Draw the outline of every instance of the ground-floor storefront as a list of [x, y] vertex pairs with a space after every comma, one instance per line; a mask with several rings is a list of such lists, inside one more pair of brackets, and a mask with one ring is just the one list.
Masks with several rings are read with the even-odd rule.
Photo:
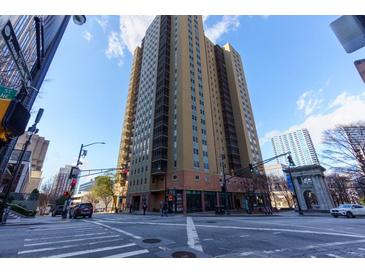
[[159, 191], [140, 193], [131, 193], [127, 195], [127, 206], [128, 210], [132, 205], [132, 210], [142, 210], [145, 202], [147, 206], [147, 211], [157, 212], [161, 210], [161, 207], [166, 199], [169, 214], [170, 213], [187, 213], [211, 211], [215, 211], [217, 207], [221, 206], [226, 207], [230, 210], [240, 210], [245, 211], [248, 213], [254, 213], [265, 212], [271, 209], [270, 197], [265, 193], [254, 193], [230, 192], [226, 193], [211, 191], [190, 190], [172, 189], [168, 189], [165, 191]]

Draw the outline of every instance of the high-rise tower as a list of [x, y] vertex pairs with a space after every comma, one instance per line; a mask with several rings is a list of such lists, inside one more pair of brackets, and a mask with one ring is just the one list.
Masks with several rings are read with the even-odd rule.
[[[213, 44], [204, 34], [202, 16], [157, 16], [148, 28], [140, 48], [136, 50], [133, 63], [118, 166], [129, 166], [127, 202], [132, 204], [137, 210], [146, 201], [150, 210], [158, 210], [162, 201], [167, 201], [170, 210], [178, 212], [187, 211], [213, 210], [220, 201], [219, 195], [222, 167], [229, 174], [240, 168], [247, 167], [249, 163], [261, 161], [261, 154], [240, 55], [228, 44], [223, 47]], [[237, 188], [229, 187], [230, 207], [239, 206], [245, 194]], [[125, 131], [129, 134], [126, 138]]]

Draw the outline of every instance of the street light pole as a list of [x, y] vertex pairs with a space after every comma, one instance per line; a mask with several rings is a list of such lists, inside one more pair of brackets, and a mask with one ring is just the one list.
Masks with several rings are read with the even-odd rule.
[[296, 189], [295, 185], [292, 178], [291, 168], [291, 164], [289, 163], [288, 171], [290, 180], [293, 186], [294, 193], [296, 202], [297, 202], [298, 208], [298, 213], [301, 215], [303, 215], [303, 212], [300, 205]]
[[[76, 165], [77, 170], [80, 164], [81, 164], [80, 159], [85, 147], [91, 146], [97, 144], [105, 144], [105, 142], [94, 142], [86, 145], [82, 144], [80, 148], [80, 149]], [[73, 188], [73, 187], [77, 187], [71, 185], [70, 188], [70, 192], [64, 206], [64, 210], [62, 216], [64, 218], [68, 217], [67, 216], [67, 212], [70, 205]], [[70, 171], [69, 179], [73, 180], [72, 179], [74, 167], [72, 167]], [[74, 179], [76, 179], [76, 186], [79, 176], [79, 171]]]

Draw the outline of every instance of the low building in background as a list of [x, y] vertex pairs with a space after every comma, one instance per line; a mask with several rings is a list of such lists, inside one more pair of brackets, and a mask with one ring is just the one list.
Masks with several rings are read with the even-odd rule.
[[270, 192], [271, 200], [272, 207], [280, 209], [287, 208], [292, 209], [294, 206], [293, 195], [288, 186], [286, 176], [283, 170], [287, 167], [286, 165], [274, 163], [275, 164], [265, 165], [265, 171], [267, 178], [269, 188]]

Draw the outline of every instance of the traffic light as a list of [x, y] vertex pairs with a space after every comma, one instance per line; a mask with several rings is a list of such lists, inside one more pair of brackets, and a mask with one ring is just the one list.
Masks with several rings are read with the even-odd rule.
[[16, 100], [12, 100], [10, 103], [2, 120], [2, 127], [12, 135], [14, 136], [18, 136], [22, 135], [25, 131], [27, 125], [30, 118], [30, 113], [20, 102]]
[[77, 184], [77, 179], [76, 178], [72, 178], [71, 181], [71, 185], [70, 183], [71, 189], [71, 191], [74, 190]]
[[63, 194], [64, 197], [67, 198], [69, 197], [69, 192], [67, 191], [66, 190]]
[[291, 155], [288, 155], [287, 157], [289, 165], [290, 166], [295, 166], [295, 164], [293, 160]]
[[80, 169], [77, 167], [72, 167], [70, 172], [69, 179], [76, 178], [77, 178], [80, 172]]
[[250, 172], [253, 173], [254, 173], [254, 168], [252, 164], [250, 162], [249, 166]]

